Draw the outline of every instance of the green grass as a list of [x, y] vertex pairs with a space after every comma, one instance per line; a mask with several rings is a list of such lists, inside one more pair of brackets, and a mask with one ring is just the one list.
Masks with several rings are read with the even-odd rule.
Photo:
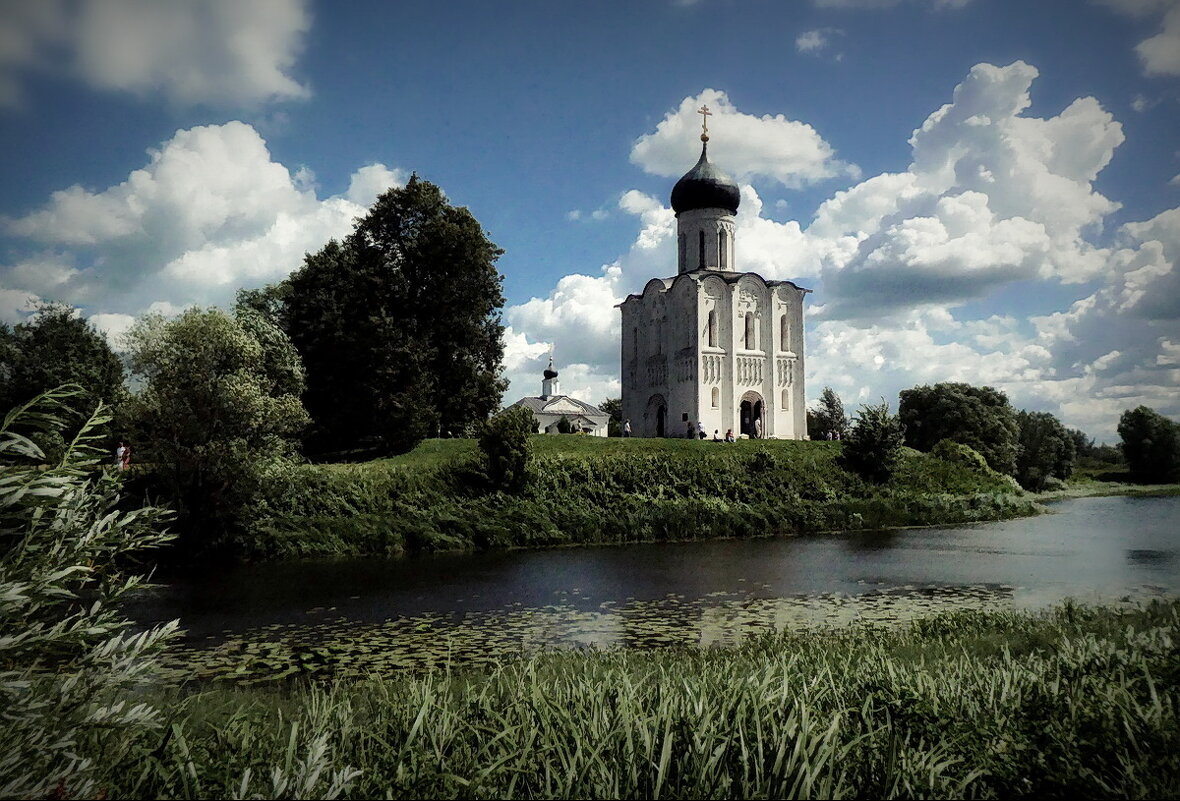
[[337, 791], [354, 798], [480, 798], [1177, 797], [1180, 786], [1180, 601], [1126, 610], [1065, 605], [1045, 614], [961, 612], [921, 620], [903, 627], [803, 631], [758, 637], [734, 648], [549, 654], [479, 670], [442, 670], [324, 686], [192, 689], [166, 695], [172, 725], [160, 735], [91, 744], [108, 797], [322, 796]]
[[[840, 447], [838, 443], [779, 440], [740, 440], [734, 443], [718, 443], [686, 439], [630, 438], [579, 436], [532, 435], [529, 448], [537, 459], [580, 459], [637, 455], [670, 455], [679, 459], [706, 460], [733, 454], [774, 453], [786, 457], [825, 449], [835, 455]], [[382, 465], [422, 469], [431, 469], [475, 458], [478, 453], [477, 441], [469, 439], [427, 439], [409, 453], [377, 460], [368, 464], [374, 466]]]
[[234, 546], [247, 559], [283, 558], [333, 554], [399, 554], [408, 552], [759, 536], [818, 531], [977, 522], [1037, 513], [1039, 507], [1007, 478], [986, 469], [946, 461], [908, 449], [896, 477], [884, 486], [871, 485], [837, 466], [841, 443], [784, 441], [741, 441], [729, 444], [708, 441], [532, 436], [531, 478], [525, 491], [513, 495], [496, 490], [485, 477], [476, 444], [466, 440], [430, 440], [404, 456], [362, 464], [302, 466], [273, 478], [241, 524]]

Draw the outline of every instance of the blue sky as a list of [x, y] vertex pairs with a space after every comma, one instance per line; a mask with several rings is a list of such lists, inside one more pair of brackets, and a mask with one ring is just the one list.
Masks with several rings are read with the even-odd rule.
[[136, 314], [230, 302], [236, 289], [281, 279], [330, 237], [343, 235], [380, 190], [418, 172], [471, 210], [505, 252], [508, 401], [537, 391], [548, 345], [554, 345], [565, 391], [593, 401], [618, 394], [618, 301], [650, 278], [675, 272], [668, 193], [697, 157], [698, 105], [713, 107], [711, 157], [744, 185], [737, 243], [738, 267], [809, 286], [808, 396], [831, 384], [852, 408], [917, 384], [957, 379], [999, 386], [1022, 408], [1049, 410], [1100, 439], [1113, 440], [1118, 413], [1141, 402], [1180, 417], [1180, 4], [1177, 0], [747, 0], [713, 0], [574, 4], [559, 2], [190, 2], [33, 0], [0, 3], [0, 316], [19, 321], [36, 298], [71, 302], [116, 340]]

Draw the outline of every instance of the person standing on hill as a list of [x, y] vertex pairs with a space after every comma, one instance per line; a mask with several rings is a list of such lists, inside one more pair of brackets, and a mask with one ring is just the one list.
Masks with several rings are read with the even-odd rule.
[[632, 432], [631, 428], [630, 419], [625, 419], [623, 425], [622, 432], [622, 436], [626, 438], [630, 437]]

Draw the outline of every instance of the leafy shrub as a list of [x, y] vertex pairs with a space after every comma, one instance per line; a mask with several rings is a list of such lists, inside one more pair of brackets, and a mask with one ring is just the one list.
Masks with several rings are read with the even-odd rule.
[[514, 406], [495, 415], [483, 426], [479, 436], [479, 444], [487, 465], [488, 477], [495, 487], [507, 491], [518, 492], [528, 484], [529, 436], [532, 431], [534, 418], [532, 412], [524, 406]]
[[931, 455], [941, 460], [960, 465], [981, 474], [986, 474], [992, 471], [983, 456], [969, 446], [948, 439], [944, 439], [939, 441], [931, 451]]
[[902, 457], [901, 449], [904, 441], [903, 431], [899, 418], [889, 412], [888, 404], [884, 401], [878, 405], [868, 405], [862, 406], [839, 458], [839, 462], [842, 467], [873, 483], [882, 484], [892, 477]]
[[159, 727], [159, 709], [135, 697], [136, 689], [153, 677], [153, 655], [176, 630], [176, 621], [135, 635], [124, 632], [129, 624], [117, 611], [117, 603], [141, 583], [141, 577], [125, 573], [124, 565], [134, 553], [163, 544], [172, 538], [159, 527], [166, 513], [160, 509], [119, 510], [119, 474], [98, 469], [105, 452], [98, 448], [110, 417], [101, 403], [76, 433], [68, 436], [61, 456], [49, 464], [29, 433], [65, 432], [64, 412], [82, 391], [61, 388], [39, 396], [6, 415], [0, 428], [0, 685], [0, 797], [96, 797], [100, 791], [94, 774], [99, 770], [87, 747], [98, 736], [109, 748]]

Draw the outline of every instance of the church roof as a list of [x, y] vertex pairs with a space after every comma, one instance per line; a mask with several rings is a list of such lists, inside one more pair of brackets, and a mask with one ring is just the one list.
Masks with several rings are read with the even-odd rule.
[[528, 407], [534, 414], [567, 415], [581, 415], [589, 418], [598, 417], [604, 420], [609, 418], [609, 414], [590, 404], [567, 395], [555, 395], [546, 397], [525, 397], [511, 405]]
[[[805, 293], [811, 293], [813, 290], [802, 287], [789, 280], [767, 280], [757, 273], [747, 272], [726, 271], [707, 269], [698, 269], [678, 275], [674, 278], [654, 279], [648, 282], [648, 287], [654, 282], [663, 283], [663, 291], [667, 291], [677, 280], [688, 279], [695, 280], [699, 282], [709, 277], [716, 277], [732, 285], [744, 277], [752, 276], [757, 278], [770, 288], [782, 286], [788, 286]], [[647, 290], [646, 286], [643, 292], [630, 294], [617, 306], [621, 306], [633, 300], [640, 300]]]
[[707, 142], [703, 142], [701, 155], [696, 165], [674, 185], [671, 195], [671, 206], [677, 214], [686, 211], [709, 208], [722, 208], [736, 215], [740, 202], [740, 191], [736, 183], [727, 175], [707, 160]]

